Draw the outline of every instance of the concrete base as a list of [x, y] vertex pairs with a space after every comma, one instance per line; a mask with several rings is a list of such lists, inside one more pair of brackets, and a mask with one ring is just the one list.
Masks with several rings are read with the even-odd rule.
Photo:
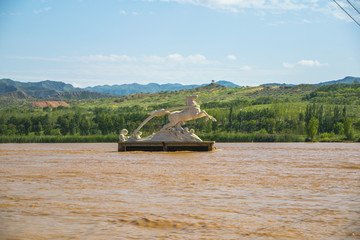
[[214, 149], [214, 141], [207, 141], [203, 142], [119, 142], [118, 145], [118, 152], [135, 151], [213, 151]]

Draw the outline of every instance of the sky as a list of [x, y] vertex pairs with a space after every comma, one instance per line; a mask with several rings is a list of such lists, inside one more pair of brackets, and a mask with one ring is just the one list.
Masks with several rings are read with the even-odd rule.
[[[153, 82], [161, 84], [168, 83], [195, 84], [209, 83], [213, 80], [227, 80], [242, 86], [257, 86], [265, 83], [310, 84], [339, 79], [349, 76], [360, 77], [360, 27], [336, 5], [334, 1], [307, 0], [113, 0], [0, 0], [0, 78], [9, 78], [17, 81], [30, 82], [47, 80], [62, 81], [79, 87], [133, 83], [147, 84]], [[349, 3], [360, 11], [360, 0], [336, 0], [340, 5], [354, 17], [360, 23], [360, 15]]]

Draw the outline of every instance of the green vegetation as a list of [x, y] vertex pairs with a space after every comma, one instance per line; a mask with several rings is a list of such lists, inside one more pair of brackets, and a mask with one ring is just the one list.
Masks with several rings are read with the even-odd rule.
[[[199, 94], [198, 101], [203, 109], [216, 118], [217, 122], [207, 121], [203, 118], [187, 122], [186, 127], [195, 129], [197, 134], [204, 140], [210, 140], [230, 142], [287, 142], [310, 141], [359, 141], [360, 133], [360, 83], [352, 84], [336, 84], [324, 86], [307, 85], [289, 86], [270, 86], [230, 88], [214, 84], [198, 88], [171, 92], [162, 92], [151, 94], [140, 93], [113, 98], [72, 100], [67, 101], [72, 107], [42, 108], [32, 108], [27, 99], [21, 99], [22, 104], [2, 106], [0, 110], [0, 142], [116, 142], [121, 129], [126, 128], [130, 133], [135, 130], [151, 111], [176, 106], [185, 105], [185, 95]], [[142, 128], [143, 136], [149, 135], [159, 130], [168, 121], [166, 116], [154, 118]]]

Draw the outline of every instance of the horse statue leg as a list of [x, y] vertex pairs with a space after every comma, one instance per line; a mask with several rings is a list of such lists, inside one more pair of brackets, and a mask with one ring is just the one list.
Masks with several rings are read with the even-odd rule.
[[206, 112], [207, 111], [203, 110], [199, 113], [200, 117], [205, 117], [206, 115], [207, 120], [210, 119], [214, 122], [218, 121], [217, 120]]
[[170, 122], [169, 123], [164, 125], [161, 130], [166, 130], [172, 127], [176, 126], [176, 123]]
[[183, 125], [185, 125], [185, 122], [183, 121], [178, 122], [175, 126], [175, 129], [179, 131], [182, 131], [184, 129], [180, 126]]

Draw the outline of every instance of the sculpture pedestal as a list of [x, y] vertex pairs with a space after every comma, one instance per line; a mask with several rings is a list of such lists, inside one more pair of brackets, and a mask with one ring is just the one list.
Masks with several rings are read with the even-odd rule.
[[[125, 136], [129, 133], [126, 129], [122, 129], [119, 135], [118, 152], [135, 151], [210, 151], [214, 150], [214, 141], [208, 141], [204, 142], [195, 134], [193, 129], [184, 128], [180, 127], [185, 124], [186, 121], [197, 119], [203, 117], [216, 121], [216, 119], [204, 111], [200, 111], [200, 105], [195, 102], [197, 95], [186, 96], [186, 106], [174, 107], [171, 108], [152, 111], [149, 116], [145, 119], [133, 133], [131, 136]], [[160, 131], [145, 138], [141, 138], [142, 133], [139, 130], [156, 115], [158, 117], [169, 113], [169, 123], [165, 124]], [[169, 112], [178, 109], [185, 109], [181, 111]]]
[[140, 141], [136, 142], [119, 142], [118, 145], [118, 152], [137, 151], [213, 151], [214, 147], [215, 141], [193, 142], [153, 142]]

